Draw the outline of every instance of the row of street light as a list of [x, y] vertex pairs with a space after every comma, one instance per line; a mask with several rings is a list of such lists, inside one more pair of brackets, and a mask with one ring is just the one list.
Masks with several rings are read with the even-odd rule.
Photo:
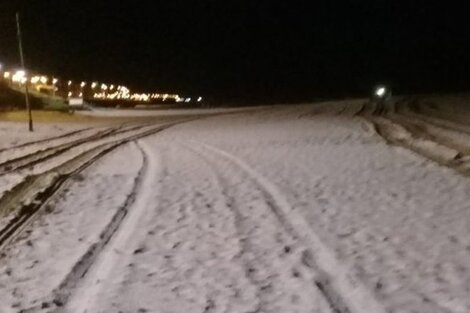
[[[39, 74], [35, 75], [29, 75], [26, 71], [21, 69], [12, 71], [3, 71], [1, 66], [0, 73], [5, 81], [16, 87], [22, 88], [28, 85], [38, 92], [52, 93], [53, 97], [58, 93], [64, 97], [69, 98], [90, 98], [104, 100], [125, 100], [143, 102], [150, 102], [154, 100], [182, 102], [192, 102], [192, 98], [186, 98], [182, 97], [177, 94], [147, 93], [132, 93], [128, 87], [122, 85], [102, 83], [96, 81], [90, 82], [82, 81], [78, 83], [74, 83], [74, 81], [70, 80], [61, 81], [56, 77]], [[198, 97], [196, 102], [201, 102], [203, 97]], [[66, 88], [60, 88], [64, 86], [65, 84]]]
[[[25, 66], [20, 20], [20, 14], [18, 11], [15, 16], [17, 33], [19, 55], [21, 64], [21, 69], [13, 72], [7, 71], [3, 72], [5, 67], [0, 62], [0, 79], [3, 78], [11, 84], [18, 84], [20, 88], [24, 88], [25, 102], [28, 115], [28, 123], [29, 131], [33, 132], [33, 121], [31, 108], [29, 98], [29, 91], [28, 89], [30, 84], [36, 88], [40, 92], [47, 91], [48, 93], [52, 92], [52, 96], [56, 96], [56, 94], [59, 90], [58, 86], [60, 82], [58, 78], [52, 77], [52, 79], [45, 75], [39, 75], [28, 77]], [[113, 84], [109, 85], [109, 91], [107, 84], [102, 83], [98, 92], [99, 82], [93, 82], [90, 84], [91, 88], [92, 98], [97, 99], [121, 99], [133, 101], [140, 101], [149, 102], [153, 99], [159, 99], [161, 96], [162, 102], [172, 98], [175, 102], [191, 102], [191, 98], [183, 98], [176, 94], [167, 94], [161, 95], [157, 93], [151, 94], [141, 94], [135, 93], [131, 94], [129, 89], [124, 86], [116, 86]], [[70, 100], [76, 96], [73, 89], [73, 83], [70, 79], [67, 83], [67, 91], [66, 98]], [[78, 98], [85, 99], [85, 87], [89, 84], [83, 80], [79, 86]], [[202, 102], [202, 97], [198, 97], [198, 102]]]

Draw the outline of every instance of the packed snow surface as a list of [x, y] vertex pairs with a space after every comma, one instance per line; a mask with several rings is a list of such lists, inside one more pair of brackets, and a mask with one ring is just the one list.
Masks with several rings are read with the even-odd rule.
[[86, 111], [77, 111], [76, 113], [81, 115], [101, 117], [153, 117], [151, 116], [160, 117], [165, 116], [198, 115], [207, 115], [225, 113], [237, 112], [251, 110], [256, 110], [265, 107], [241, 107], [239, 108], [219, 108], [181, 109], [110, 109], [103, 109], [97, 108], [92, 110]]
[[[469, 313], [470, 306], [470, 180], [404, 149], [387, 145], [362, 118], [341, 114], [323, 114], [320, 105], [273, 108], [263, 111], [213, 117], [182, 124], [119, 149], [102, 159], [70, 182], [60, 196], [17, 242], [8, 247], [0, 261], [0, 312], [5, 313], [31, 309], [35, 312], [99, 312], [320, 312], [360, 313], [371, 312]], [[111, 239], [104, 244], [82, 278], [70, 275], [92, 246], [103, 241], [102, 231], [125, 206], [128, 210]], [[329, 107], [332, 113], [345, 112], [343, 108]]]
[[45, 139], [56, 136], [60, 136], [70, 132], [85, 128], [85, 126], [77, 124], [48, 124], [38, 123], [34, 125], [34, 132], [29, 132], [28, 127], [26, 123], [10, 122], [4, 122], [0, 121], [0, 150], [35, 141]]

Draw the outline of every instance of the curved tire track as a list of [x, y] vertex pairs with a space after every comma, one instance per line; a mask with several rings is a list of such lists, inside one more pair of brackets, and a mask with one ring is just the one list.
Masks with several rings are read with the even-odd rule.
[[312, 276], [315, 277], [313, 282], [329, 304], [334, 313], [347, 313], [380, 312], [385, 313], [385, 309], [375, 298], [371, 291], [367, 290], [361, 282], [346, 265], [339, 263], [332, 252], [311, 229], [310, 225], [299, 215], [292, 211], [289, 204], [277, 187], [243, 161], [223, 150], [201, 143], [196, 143], [211, 154], [232, 164], [246, 174], [263, 191], [266, 201], [273, 213], [287, 232], [296, 238], [302, 241], [305, 247], [302, 260], [305, 266], [313, 271]]
[[84, 152], [63, 164], [41, 174], [28, 176], [24, 181], [17, 185], [0, 199], [0, 204], [1, 212], [6, 213], [15, 212], [15, 216], [9, 221], [7, 225], [0, 230], [0, 250], [14, 240], [21, 232], [46, 205], [50, 198], [54, 196], [67, 180], [74, 175], [79, 173], [100, 158], [120, 146], [130, 142], [159, 132], [182, 122], [174, 123], [152, 127], [148, 130], [111, 142], [100, 145]]
[[85, 128], [69, 132], [66, 133], [58, 136], [50, 137], [43, 139], [32, 141], [0, 149], [0, 153], [2, 153], [6, 151], [10, 151], [16, 149], [24, 148], [47, 142], [52, 141], [59, 139], [63, 139], [69, 137], [85, 132], [92, 129], [90, 126], [89, 128]]

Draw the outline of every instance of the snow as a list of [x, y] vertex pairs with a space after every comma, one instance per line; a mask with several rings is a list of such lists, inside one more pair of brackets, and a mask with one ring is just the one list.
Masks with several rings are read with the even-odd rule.
[[168, 116], [201, 115], [206, 115], [236, 112], [264, 109], [267, 107], [242, 107], [238, 108], [209, 108], [195, 109], [163, 109], [157, 110], [144, 109], [146, 110], [138, 109], [100, 109], [96, 108], [92, 110], [88, 111], [77, 111], [76, 114], [84, 115], [88, 116], [105, 117], [149, 117], [153, 116], [157, 117]]
[[[261, 112], [237, 113], [185, 123], [121, 148], [92, 166], [71, 183], [51, 208], [52, 212], [41, 216], [23, 238], [11, 245], [0, 262], [0, 312], [7, 313], [33, 308], [37, 312], [49, 312], [57, 292], [68, 295], [59, 312], [292, 312], [389, 312], [470, 313], [470, 215], [470, 181], [452, 170], [438, 165], [402, 148], [387, 145], [364, 119], [349, 115], [360, 109], [360, 100], [345, 109], [344, 103], [279, 107]], [[126, 202], [129, 208], [117, 231], [98, 254], [82, 279], [69, 274], [91, 247], [103, 241], [102, 232]], [[66, 290], [58, 291], [59, 286], [67, 286]], [[44, 302], [49, 308], [40, 309]]]
[[85, 128], [85, 126], [78, 124], [67, 124], [63, 123], [59, 124], [55, 124], [35, 123], [35, 132], [29, 132], [28, 128], [26, 123], [10, 122], [0, 122], [0, 150], [14, 146], [23, 144], [34, 141], [62, 135], [66, 133]]
[[37, 143], [31, 142], [27, 145], [8, 149], [0, 151], [0, 162], [2, 163], [9, 160], [27, 155], [31, 153], [47, 149], [53, 147], [82, 138], [93, 135], [100, 131], [104, 130], [104, 128], [92, 128], [88, 129], [84, 129], [82, 131], [75, 133], [75, 131], [63, 133], [66, 134], [70, 134], [70, 136], [62, 137], [59, 133], [58, 138], [51, 132], [46, 130], [37, 137], [41, 138], [41, 135], [45, 137], [42, 139], [47, 139], [52, 138], [45, 142], [41, 142]]
[[[87, 250], [92, 243], [98, 240], [101, 231], [110, 220], [116, 208], [122, 204], [131, 190], [133, 185], [132, 177], [136, 176], [142, 162], [141, 155], [130, 146], [119, 149], [118, 153], [107, 156], [78, 176], [68, 185], [58, 200], [50, 205], [50, 213], [42, 216], [32, 225], [30, 233], [22, 238], [6, 251], [6, 257], [0, 264], [0, 312], [17, 312], [22, 308], [41, 306], [42, 302], [47, 302], [51, 293], [62, 281], [77, 261]], [[115, 166], [123, 163], [127, 166]]]

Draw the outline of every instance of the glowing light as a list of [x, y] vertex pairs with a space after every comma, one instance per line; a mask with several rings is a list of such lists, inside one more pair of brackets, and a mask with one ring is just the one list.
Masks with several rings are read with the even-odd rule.
[[93, 82], [91, 86], [93, 90], [94, 89], [97, 87], [98, 83], [97, 82]]
[[197, 102], [201, 102], [203, 99], [202, 97], [198, 97]]
[[114, 90], [115, 86], [114, 85], [110, 85], [110, 90]]
[[386, 87], [384, 86], [378, 86], [375, 90], [375, 95], [379, 97], [384, 97], [387, 93], [388, 92]]
[[385, 93], [385, 88], [379, 88], [378, 90], [377, 88], [376, 94], [379, 96], [383, 96]]
[[14, 75], [12, 76], [12, 80], [13, 82], [24, 83], [27, 81], [26, 74], [27, 73], [23, 70], [18, 70], [20, 71], [16, 71]]
[[40, 77], [39, 76], [35, 76], [31, 78], [31, 82], [32, 84], [36, 84], [40, 81]]
[[43, 84], [47, 84], [48, 80], [49, 79], [45, 76], [41, 76], [40, 78], [40, 82]]
[[81, 98], [83, 97], [83, 93], [81, 91], [79, 94], [80, 99]]
[[69, 98], [72, 97], [72, 92], [68, 92], [68, 96]]
[[53, 78], [53, 82], [52, 80], [54, 86], [55, 85], [57, 84], [59, 80], [57, 78]]
[[3, 76], [4, 76], [5, 79], [9, 79], [11, 75], [10, 72], [5, 72]]
[[83, 88], [86, 86], [86, 82], [81, 82], [80, 87]]
[[102, 84], [101, 87], [102, 90], [107, 90], [108, 88], [108, 86], [106, 84]]
[[186, 98], [185, 101], [185, 103], [187, 103], [191, 102], [191, 98]]
[[68, 83], [69, 88], [72, 84], [72, 81], [70, 79], [68, 82]]

